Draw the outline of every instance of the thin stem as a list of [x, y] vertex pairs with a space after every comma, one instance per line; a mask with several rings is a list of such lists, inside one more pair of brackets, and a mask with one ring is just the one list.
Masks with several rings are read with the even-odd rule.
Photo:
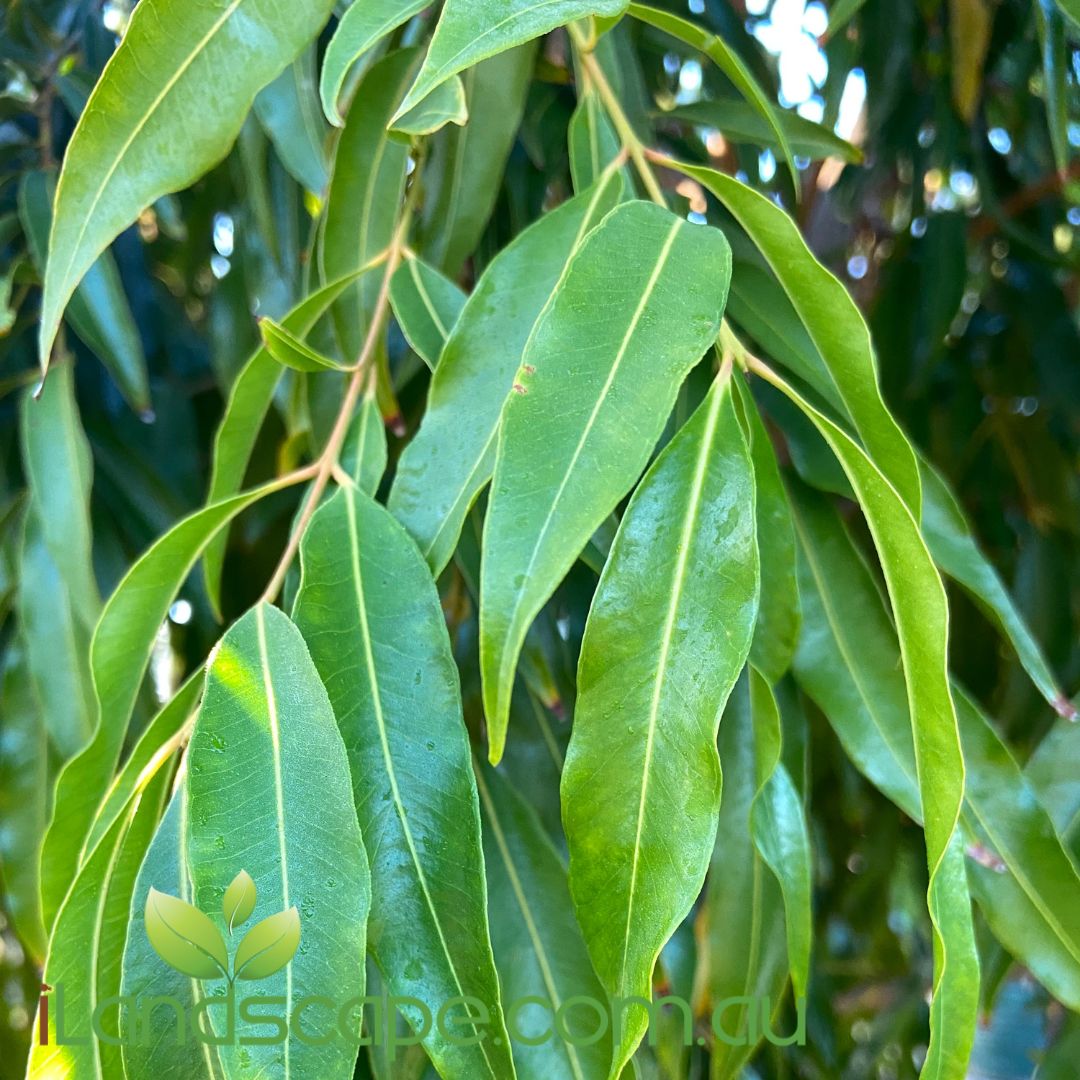
[[390, 282], [400, 263], [411, 216], [412, 203], [407, 203], [389, 250], [383, 275], [368, 331], [350, 377], [340, 409], [325, 447], [312, 467], [314, 477], [305, 499], [301, 512], [273, 576], [261, 598], [262, 602], [273, 603], [283, 586], [287, 572], [298, 550], [303, 535], [339, 463], [340, 453], [358, 400], [365, 383], [365, 377], [375, 352], [388, 313]]

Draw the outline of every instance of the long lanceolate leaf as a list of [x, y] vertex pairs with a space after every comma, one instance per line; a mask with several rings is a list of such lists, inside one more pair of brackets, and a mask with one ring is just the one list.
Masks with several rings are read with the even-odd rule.
[[730, 279], [731, 251], [719, 230], [691, 225], [652, 203], [631, 202], [613, 210], [586, 239], [531, 334], [502, 417], [491, 498], [484, 534], [480, 620], [481, 671], [492, 762], [502, 754], [515, 669], [527, 628], [594, 532], [640, 475], [666, 421], [681, 382], [717, 335]]
[[591, 14], [616, 15], [626, 8], [626, 0], [524, 0], [447, 0], [422, 69], [397, 113], [395, 121], [416, 105], [438, 85], [457, 73], [485, 58], [512, 48], [564, 24]]
[[467, 299], [460, 287], [415, 255], [408, 255], [402, 262], [392, 279], [390, 287], [390, 298], [395, 316], [409, 344], [432, 370], [436, 367], [443, 348], [461, 313]]
[[388, 506], [415, 540], [436, 577], [451, 559], [467, 512], [491, 476], [500, 417], [531, 330], [585, 236], [615, 204], [619, 193], [618, 179], [609, 173], [593, 188], [560, 206], [524, 232], [490, 264], [466, 303], [445, 344], [428, 393], [427, 408], [421, 427], [401, 456]]
[[[209, 666], [204, 697], [190, 747], [187, 784], [190, 801], [187, 848], [196, 906], [213, 915], [221, 931], [228, 930], [219, 908], [226, 889], [242, 869], [253, 878], [261, 904], [256, 913], [260, 919], [299, 912], [302, 947], [289, 963], [259, 979], [260, 992], [283, 996], [286, 1016], [304, 996], [338, 994], [345, 1000], [363, 995], [366, 925], [371, 893], [367, 857], [356, 817], [345, 750], [327, 696], [300, 633], [280, 610], [261, 604], [236, 623], [224, 637]], [[351, 1078], [361, 1037], [358, 1028], [316, 1045], [293, 1030], [283, 1045], [224, 1046], [221, 1055], [229, 1077], [257, 1076]], [[234, 950], [235, 975], [243, 978], [245, 947], [242, 938]]]
[[97, 725], [91, 742], [62, 770], [57, 785], [53, 818], [46, 836], [42, 855], [45, 877], [52, 885], [43, 891], [43, 908], [49, 925], [76, 870], [95, 812], [109, 785], [118, 760], [132, 710], [150, 658], [155, 637], [179, 589], [208, 541], [232, 518], [259, 499], [295, 481], [295, 477], [286, 477], [257, 489], [208, 506], [184, 519], [154, 544], [130, 570], [105, 606], [91, 645], [91, 668], [97, 702]]
[[[650, 998], [652, 972], [660, 950], [689, 910], [703, 883], [713, 846], [722, 781], [715, 739], [721, 711], [746, 659], [756, 617], [759, 583], [752, 464], [732, 399], [730, 372], [725, 372], [697, 412], [662, 452], [636, 491], [623, 518], [589, 614], [579, 666], [579, 697], [562, 782], [563, 817], [570, 851], [570, 884], [579, 920], [597, 972], [612, 998]], [[647, 1019], [641, 1009], [630, 1009], [616, 1046], [611, 1075], [617, 1077], [646, 1030]]]
[[[795, 667], [798, 680], [826, 714], [852, 760], [872, 782], [916, 820], [921, 817], [915, 762], [897, 640], [874, 581], [834, 511], [818, 495], [797, 490], [795, 502], [800, 539], [800, 585], [807, 613]], [[1075, 1009], [1080, 1001], [1080, 883], [1075, 865], [1055, 832], [1055, 824], [1034, 796], [1038, 775], [1027, 778], [984, 716], [966, 694], [954, 691], [967, 772], [963, 821], [967, 841], [980, 856], [967, 867], [972, 890], [994, 933], [1059, 999]]]
[[883, 402], [878, 385], [875, 359], [868, 327], [843, 284], [814, 258], [793, 220], [768, 199], [734, 179], [709, 168], [672, 161], [669, 166], [697, 180], [720, 199], [764, 255], [802, 321], [825, 363], [831, 387], [853, 422], [866, 450], [918, 520], [922, 509], [919, 471], [915, 453]]
[[935, 973], [931, 1018], [931, 1042], [923, 1072], [924, 1077], [942, 1080], [964, 1077], [974, 1035], [979, 976], [959, 826], [964, 788], [964, 763], [947, 671], [948, 610], [944, 589], [910, 506], [860, 447], [846, 433], [797, 394], [778, 375], [766, 375], [792, 398], [814, 423], [840, 461], [862, 507], [880, 557], [896, 619], [910, 711], [930, 873], [928, 900], [934, 929]]
[[152, 0], [137, 7], [124, 38], [92, 93], [68, 148], [59, 182], [46, 271], [40, 338], [41, 364], [46, 366], [62, 313], [76, 286], [104, 248], [155, 199], [186, 186], [226, 155], [258, 91], [271, 81], [317, 33], [333, 7], [332, 0], [283, 5], [273, 0]]
[[422, 1000], [434, 1017], [447, 999], [468, 995], [484, 1002], [492, 1017], [492, 1037], [472, 1046], [460, 1046], [433, 1025], [423, 1045], [444, 1074], [500, 1079], [513, 1074], [488, 932], [478, 804], [455, 667], [436, 589], [416, 547], [394, 517], [368, 497], [347, 487], [316, 513], [301, 545], [303, 576], [294, 614], [328, 691], [348, 750], [357, 809], [372, 862], [371, 948], [392, 994]]

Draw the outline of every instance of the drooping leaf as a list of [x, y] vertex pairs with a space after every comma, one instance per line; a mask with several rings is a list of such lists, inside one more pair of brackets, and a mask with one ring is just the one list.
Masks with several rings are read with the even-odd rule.
[[281, 970], [292, 960], [300, 944], [301, 925], [298, 910], [295, 906], [263, 919], [249, 930], [241, 940], [235, 955], [235, 978], [245, 980], [262, 980]]
[[[416, 50], [407, 49], [390, 54], [374, 65], [362, 80], [337, 143], [323, 222], [319, 261], [323, 281], [333, 281], [354, 272], [387, 249], [392, 239], [405, 184], [409, 147], [387, 135], [390, 118], [415, 72], [418, 61]], [[374, 308], [380, 284], [380, 275], [370, 275], [350, 286], [334, 304], [334, 319], [340, 347], [346, 364], [356, 361]]]
[[914, 451], [883, 402], [878, 385], [875, 359], [868, 328], [846, 289], [810, 252], [792, 219], [768, 199], [732, 178], [708, 168], [671, 161], [670, 166], [697, 180], [720, 199], [759, 248], [784, 289], [824, 361], [829, 376], [843, 402], [872, 460], [895, 488], [918, 521], [921, 513], [921, 496], [918, 466]]
[[[282, 374], [282, 368], [264, 346], [256, 350], [241, 370], [233, 383], [222, 419], [215, 436], [210, 486], [206, 501], [211, 504], [235, 495], [241, 488], [258, 437]], [[294, 337], [304, 339], [345, 289], [378, 264], [374, 263], [321, 288], [300, 302], [280, 323]], [[216, 613], [220, 614], [221, 577], [227, 544], [227, 534], [210, 541], [204, 555], [204, 580], [208, 595]]]
[[469, 118], [464, 85], [459, 75], [455, 75], [435, 88], [422, 100], [396, 119], [390, 130], [407, 138], [429, 135], [449, 124], [464, 125]]
[[568, 131], [568, 142], [571, 171], [575, 192], [583, 192], [599, 178], [607, 167], [621, 152], [621, 143], [595, 89], [587, 89], [579, 97], [578, 104], [571, 118]]
[[228, 932], [231, 933], [250, 918], [257, 900], [257, 890], [253, 880], [246, 870], [241, 870], [226, 889], [222, 904], [222, 912]]
[[[239, 869], [246, 869], [256, 884], [260, 904], [285, 917], [252, 928], [249, 948], [236, 951], [236, 975], [250, 963], [252, 976], [262, 980], [259, 991], [283, 996], [286, 1016], [302, 997], [346, 987], [349, 996], [363, 995], [365, 938], [370, 892], [367, 857], [354, 810], [345, 751], [324, 689], [299, 632], [280, 610], [261, 603], [227, 631], [209, 666], [205, 693], [190, 747], [186, 781], [190, 800], [187, 846], [195, 902], [221, 927], [220, 899]], [[222, 1046], [226, 1075], [241, 1075], [284, 1066], [284, 1075], [352, 1078], [359, 1042], [359, 1030], [316, 1046], [292, 1032], [283, 1046]], [[302, 937], [302, 949], [289, 961], [297, 936]], [[240, 801], [232, 793], [239, 784], [245, 795]]]
[[717, 334], [730, 278], [730, 250], [721, 232], [705, 226], [691, 226], [659, 206], [633, 201], [616, 208], [586, 238], [531, 333], [502, 416], [490, 503], [485, 525], [480, 620], [480, 653], [491, 760], [497, 763], [504, 743], [511, 688], [521, 646], [532, 620], [595, 531], [641, 473], [662, 430], [682, 380]]
[[826, 33], [830, 37], [836, 34], [841, 30], [851, 21], [866, 2], [866, 0], [836, 0], [829, 8], [829, 20]]
[[328, 177], [327, 158], [325, 146], [328, 131], [314, 97], [316, 83], [315, 68], [315, 48], [311, 46], [304, 50], [268, 85], [261, 90], [254, 100], [254, 111], [290, 175], [308, 190], [320, 195], [325, 189]]
[[985, 79], [984, 66], [991, 35], [994, 6], [985, 0], [950, 0], [948, 20], [951, 50], [952, 99], [957, 112], [967, 125], [971, 125], [974, 121]]
[[595, 187], [560, 206], [524, 232], [492, 261], [467, 301], [448, 338], [432, 378], [422, 425], [401, 456], [388, 506], [413, 537], [436, 577], [451, 559], [468, 510], [491, 476], [501, 414], [532, 328], [589, 231], [615, 203], [618, 185], [610, 174]]
[[91, 647], [91, 667], [97, 701], [97, 725], [91, 742], [61, 772], [57, 785], [54, 809], [43, 849], [43, 863], [50, 867], [51, 889], [43, 891], [43, 908], [49, 925], [77, 868], [95, 812], [104, 796], [117, 763], [131, 713], [151, 655], [155, 637], [179, 589], [206, 544], [220, 528], [248, 506], [294, 480], [285, 478], [204, 508], [187, 517], [163, 536], [134, 564], [107, 603], [95, 631]]
[[1039, 0], [1034, 4], [1043, 64], [1044, 90], [1050, 139], [1058, 172], [1064, 175], [1068, 167], [1070, 154], [1070, 145], [1068, 132], [1070, 119], [1068, 93], [1069, 46], [1066, 38], [1059, 0]]
[[346, 124], [340, 109], [341, 94], [348, 76], [356, 73], [356, 66], [363, 66], [365, 60], [380, 41], [429, 5], [429, 0], [368, 0], [367, 3], [353, 3], [342, 17], [327, 47], [323, 62], [320, 80], [320, 94], [323, 110], [328, 120], [336, 126], [342, 127]]
[[280, 364], [298, 371], [317, 373], [329, 370], [343, 370], [346, 366], [319, 352], [283, 326], [268, 318], [259, 319], [259, 329], [264, 347], [271, 357]]
[[152, 0], [136, 9], [122, 40], [90, 98], [68, 146], [58, 187], [46, 272], [40, 335], [42, 366], [47, 365], [62, 313], [74, 290], [106, 246], [156, 198], [187, 186], [223, 158], [235, 138], [257, 92], [279, 74], [317, 33], [333, 8], [332, 0], [321, 0], [284, 7], [269, 0], [231, 0], [227, 5], [187, 0]]
[[[668, 115], [696, 124], [718, 129], [732, 141], [739, 143], [744, 142], [782, 151], [775, 133], [758, 109], [748, 102], [724, 99], [711, 99], [678, 106]], [[775, 117], [780, 127], [786, 134], [792, 153], [797, 156], [815, 160], [831, 157], [837, 157], [848, 163], [860, 163], [864, 157], [861, 150], [826, 127], [787, 110], [776, 110]]]
[[987, 611], [1013, 646], [1025, 669], [1048, 702], [1064, 717], [1075, 716], [1075, 709], [1064, 695], [1039, 646], [994, 567], [979, 548], [973, 537], [971, 527], [955, 497], [939, 474], [924, 460], [921, 471], [924, 497], [923, 530], [928, 545], [940, 569], [963, 586]]
[[[68, 306], [66, 317], [77, 335], [102, 361], [131, 407], [140, 415], [146, 415], [151, 406], [146, 360], [140, 336], [121, 284], [119, 273], [111, 253], [105, 251], [91, 267], [77, 287]], [[44, 270], [50, 232], [55, 180], [51, 173], [36, 171], [24, 174], [18, 191], [19, 211], [31, 255], [40, 274]]]
[[[606, 1007], [606, 994], [595, 974], [573, 913], [565, 866], [533, 810], [498, 772], [477, 761], [477, 782], [483, 814], [485, 859], [493, 913], [492, 942], [506, 1001], [525, 1003], [517, 1010], [515, 1029], [534, 1041], [552, 1029], [554, 1014], [574, 999], [586, 998]], [[564, 1014], [571, 1040], [554, 1037], [537, 1046], [515, 1040], [513, 1048], [518, 1080], [574, 1080], [605, 1076], [611, 1062], [611, 1037], [609, 1031], [590, 1041], [596, 1026], [595, 1013], [583, 1005], [580, 1017], [569, 1007]], [[550, 1003], [548, 1007], [525, 1001], [529, 997]]]
[[[748, 654], [757, 609], [759, 569], [755, 531], [753, 471], [745, 439], [736, 416], [728, 370], [691, 419], [665, 448], [636, 490], [622, 521], [590, 610], [579, 663], [577, 707], [561, 786], [564, 824], [570, 851], [570, 886], [583, 934], [601, 981], [612, 998], [649, 997], [653, 970], [659, 951], [689, 911], [705, 877], [713, 845], [721, 783], [715, 736], [721, 711]], [[620, 1073], [645, 1031], [645, 1017], [629, 1015], [611, 1069]]]
[[797, 197], [799, 192], [799, 175], [786, 129], [779, 119], [778, 110], [769, 99], [737, 52], [720, 37], [705, 30], [696, 24], [677, 15], [639, 3], [631, 3], [628, 10], [632, 16], [673, 36], [705, 55], [714, 62], [761, 118], [774, 136], [794, 183]]
[[5, 824], [0, 836], [0, 882], [3, 886], [6, 908], [17, 934], [38, 961], [45, 959], [46, 936], [41, 913], [40, 888], [40, 848], [47, 822], [48, 802], [48, 749], [44, 724], [40, 723], [39, 707], [31, 688], [23, 648], [16, 642], [5, 649], [0, 676], [0, 715], [4, 716], [0, 743], [0, 815]]
[[964, 789], [964, 762], [947, 672], [948, 638], [948, 610], [945, 592], [910, 505], [864, 451], [846, 433], [775, 376], [770, 376], [811, 420], [841, 462], [866, 517], [881, 562], [897, 626], [916, 757], [930, 875], [928, 902], [934, 930], [935, 977], [931, 1007], [931, 1041], [922, 1076], [943, 1079], [964, 1077], [972, 1045], [979, 986], [979, 973], [959, 828]]
[[626, 0], [547, 0], [541, 3], [529, 0], [449, 0], [443, 9], [422, 68], [395, 117], [395, 122], [447, 79], [484, 59], [509, 50], [569, 22], [591, 14], [618, 15], [626, 8]]
[[467, 994], [485, 1001], [500, 1041], [460, 1047], [435, 1025], [422, 1042], [440, 1071], [495, 1078], [511, 1074], [507, 1036], [502, 1028], [498, 983], [489, 941], [477, 795], [461, 708], [458, 678], [436, 589], [415, 545], [390, 514], [368, 497], [345, 488], [314, 515], [301, 546], [303, 576], [294, 614], [328, 691], [348, 752], [357, 810], [372, 859], [371, 949], [391, 993], [421, 999], [434, 1015], [446, 999]]
[[508, 160], [525, 107], [536, 48], [530, 44], [501, 53], [468, 69], [463, 75], [469, 121], [463, 128], [451, 124], [429, 140], [428, 164], [423, 174], [424, 198], [417, 230], [417, 247], [424, 258], [455, 279], [469, 255], [474, 251], [493, 212]]
[[349, 427], [342, 447], [341, 466], [363, 492], [374, 497], [386, 469], [388, 453], [386, 435], [372, 380]]
[[390, 297], [395, 316], [408, 342], [430, 369], [434, 370], [443, 348], [465, 305], [467, 297], [461, 289], [437, 270], [415, 255], [409, 255], [404, 259], [391, 280]]
[[228, 953], [224, 939], [217, 928], [204, 913], [188, 902], [151, 888], [146, 899], [145, 914], [145, 933], [158, 956], [173, 968], [183, 974], [201, 980], [226, 978], [229, 973]]

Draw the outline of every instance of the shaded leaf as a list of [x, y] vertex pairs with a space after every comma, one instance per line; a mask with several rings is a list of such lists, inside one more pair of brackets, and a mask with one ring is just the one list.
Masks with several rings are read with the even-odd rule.
[[691, 226], [660, 206], [633, 201], [616, 208], [586, 238], [531, 334], [501, 420], [491, 498], [484, 532], [480, 624], [480, 657], [491, 760], [501, 758], [515, 668], [528, 626], [594, 532], [640, 475], [667, 419], [682, 380], [717, 335], [730, 277], [730, 250], [721, 232], [705, 226]]
[[468, 298], [461, 289], [437, 270], [415, 255], [408, 255], [395, 272], [390, 284], [390, 298], [395, 316], [409, 344], [432, 371], [436, 367], [443, 348]]
[[568, 142], [571, 172], [575, 191], [581, 193], [598, 180], [606, 168], [621, 152], [621, 142], [595, 90], [587, 89], [579, 95], [578, 103], [571, 118], [568, 130]]
[[438, 86], [408, 111], [396, 119], [391, 130], [404, 136], [416, 137], [431, 134], [448, 124], [463, 125], [469, 120], [464, 85], [460, 76], [456, 75]]

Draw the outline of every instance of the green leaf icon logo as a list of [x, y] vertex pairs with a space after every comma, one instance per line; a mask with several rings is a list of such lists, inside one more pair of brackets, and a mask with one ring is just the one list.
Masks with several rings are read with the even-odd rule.
[[162, 959], [180, 973], [199, 979], [228, 978], [228, 955], [226, 945], [220, 933], [205, 914], [184, 901], [151, 888], [147, 897], [145, 912], [146, 933], [153, 948]]
[[250, 917], [256, 904], [257, 890], [254, 881], [245, 870], [241, 870], [236, 876], [225, 892], [222, 905], [223, 914], [227, 928], [230, 933]]
[[266, 978], [283, 968], [294, 956], [300, 942], [300, 921], [296, 906], [269, 917], [256, 924], [241, 940], [236, 953], [234, 970], [236, 979], [253, 980]]

